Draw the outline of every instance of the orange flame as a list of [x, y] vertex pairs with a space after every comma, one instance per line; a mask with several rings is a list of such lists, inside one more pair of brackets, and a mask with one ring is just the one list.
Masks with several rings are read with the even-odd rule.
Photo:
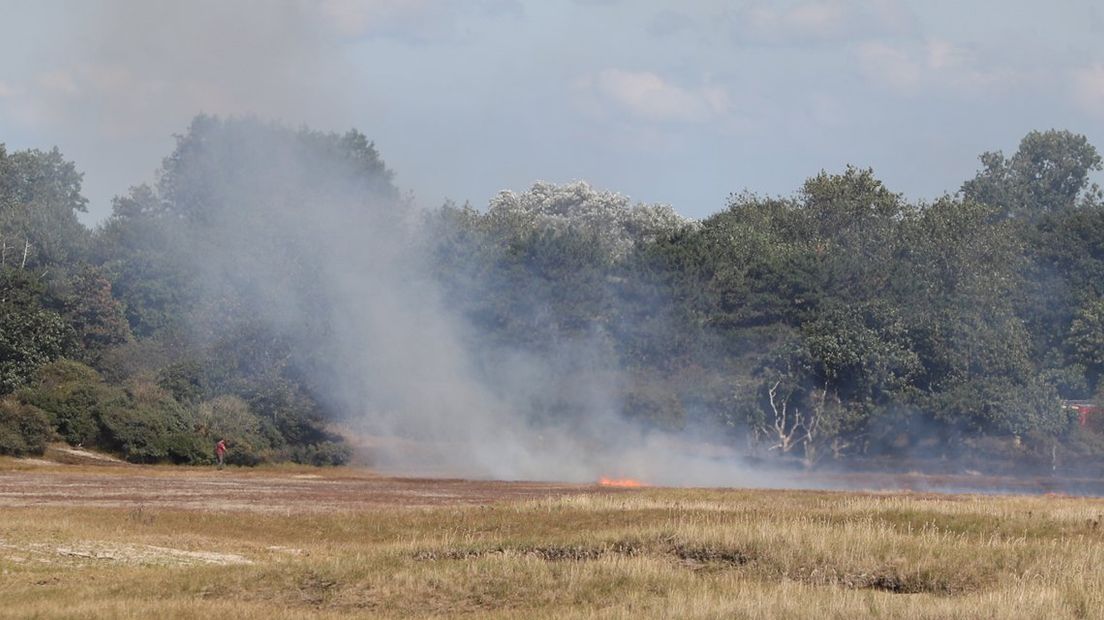
[[605, 477], [601, 477], [598, 482], [599, 486], [626, 488], [640, 488], [650, 486], [645, 483], [637, 480], [625, 478], [621, 479], [617, 479]]

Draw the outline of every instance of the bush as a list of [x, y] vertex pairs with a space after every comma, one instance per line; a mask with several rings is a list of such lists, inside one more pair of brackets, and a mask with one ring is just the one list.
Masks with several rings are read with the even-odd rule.
[[150, 382], [135, 382], [127, 389], [129, 397], [125, 403], [109, 407], [101, 414], [101, 421], [104, 428], [104, 443], [121, 453], [127, 461], [142, 463], [150, 463], [167, 460], [177, 463], [197, 463], [208, 461], [207, 452], [200, 437], [195, 434], [188, 410], [172, 399], [166, 391]]
[[22, 403], [13, 398], [0, 399], [0, 453], [15, 456], [38, 455], [43, 454], [49, 441], [54, 437], [49, 419], [45, 413], [33, 406]]
[[61, 438], [72, 445], [93, 445], [101, 443], [102, 428], [100, 419], [105, 408], [125, 403], [125, 392], [104, 384], [97, 372], [81, 363], [68, 360], [61, 360], [42, 367], [37, 371], [35, 385], [20, 392], [20, 398], [46, 412]]
[[151, 463], [167, 458], [167, 447], [161, 444], [166, 432], [166, 428], [162, 420], [149, 410], [139, 410], [124, 405], [109, 408], [104, 412], [102, 419], [105, 429], [105, 441], [111, 449], [120, 452], [126, 460], [139, 463]]
[[163, 368], [158, 374], [158, 384], [164, 389], [168, 390], [177, 401], [183, 403], [195, 403], [200, 401], [207, 390], [207, 382], [203, 367], [196, 361], [183, 361]]
[[318, 466], [338, 466], [347, 464], [352, 455], [352, 450], [347, 444], [334, 441], [326, 441], [315, 444], [296, 446], [289, 448], [288, 458], [297, 463]]
[[66, 359], [62, 359], [41, 367], [37, 371], [35, 377], [37, 385], [50, 389], [66, 383], [91, 383], [100, 382], [101, 378], [97, 371], [83, 363]]
[[271, 453], [271, 443], [262, 430], [262, 420], [253, 412], [245, 401], [235, 396], [220, 396], [199, 405], [198, 411], [196, 429], [207, 441], [206, 450], [211, 451], [214, 444], [220, 439], [226, 439], [229, 449], [226, 458], [226, 462], [237, 465], [254, 466], [266, 460]]

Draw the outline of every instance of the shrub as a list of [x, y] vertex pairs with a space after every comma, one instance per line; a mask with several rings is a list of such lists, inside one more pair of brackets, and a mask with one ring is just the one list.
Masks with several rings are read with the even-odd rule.
[[245, 401], [235, 396], [220, 396], [199, 405], [196, 426], [199, 433], [208, 441], [205, 450], [211, 451], [215, 442], [222, 438], [227, 441], [229, 449], [226, 458], [228, 463], [239, 465], [254, 466], [266, 460], [271, 453], [271, 443], [263, 432], [261, 419], [253, 412]]
[[45, 413], [35, 407], [9, 397], [0, 401], [0, 453], [14, 456], [43, 455], [48, 442], [54, 437], [49, 419]]
[[168, 390], [177, 401], [183, 403], [195, 403], [200, 401], [207, 390], [207, 382], [202, 365], [194, 361], [186, 361], [173, 364], [162, 369], [158, 374], [158, 384], [164, 389]]
[[46, 412], [61, 438], [72, 445], [91, 445], [100, 443], [103, 430], [100, 419], [105, 408], [122, 404], [125, 400], [125, 392], [104, 384], [97, 372], [78, 362], [67, 360], [60, 360], [42, 367], [37, 371], [35, 385], [20, 392], [20, 398]]
[[160, 442], [166, 433], [163, 421], [147, 409], [137, 409], [123, 405], [108, 408], [103, 414], [102, 419], [105, 429], [105, 441], [111, 449], [120, 452], [125, 459], [132, 462], [156, 462], [167, 457], [167, 448]]
[[195, 433], [188, 410], [172, 399], [167, 392], [151, 382], [138, 381], [128, 386], [128, 401], [107, 408], [101, 415], [101, 422], [104, 428], [104, 443], [121, 453], [125, 459], [132, 462], [149, 463], [167, 460], [177, 463], [194, 463], [207, 461], [208, 457], [202, 441]]
[[325, 441], [315, 444], [295, 446], [289, 449], [288, 458], [294, 462], [302, 464], [308, 464], [316, 466], [338, 466], [347, 464], [352, 455], [351, 449], [347, 444], [334, 441]]

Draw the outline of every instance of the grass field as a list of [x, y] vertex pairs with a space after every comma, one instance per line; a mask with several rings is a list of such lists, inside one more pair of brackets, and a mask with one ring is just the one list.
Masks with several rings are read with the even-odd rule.
[[[1104, 500], [1045, 496], [993, 496], [794, 491], [665, 489], [611, 491], [595, 487], [385, 479], [355, 470], [272, 469], [247, 472], [138, 467], [32, 466], [0, 459], [0, 617], [267, 618], [464, 615], [490, 617], [1017, 618], [1104, 618]], [[315, 488], [348, 494], [389, 493], [405, 501], [334, 504], [311, 494]], [[206, 501], [202, 493], [237, 485], [257, 487], [257, 503]]]

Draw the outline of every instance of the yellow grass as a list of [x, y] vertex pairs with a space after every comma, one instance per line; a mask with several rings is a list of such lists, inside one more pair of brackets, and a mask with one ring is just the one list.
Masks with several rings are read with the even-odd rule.
[[[369, 509], [353, 513], [269, 514], [144, 508], [82, 509], [59, 507], [0, 508], [0, 618], [189, 618], [418, 617], [442, 615], [513, 618], [611, 617], [778, 618], [1104, 618], [1104, 500], [1070, 498], [907, 495], [784, 491], [647, 489], [613, 495], [578, 495], [486, 506]], [[196, 470], [140, 468], [163, 475], [197, 475]], [[19, 467], [9, 460], [0, 467], [10, 473]]]

